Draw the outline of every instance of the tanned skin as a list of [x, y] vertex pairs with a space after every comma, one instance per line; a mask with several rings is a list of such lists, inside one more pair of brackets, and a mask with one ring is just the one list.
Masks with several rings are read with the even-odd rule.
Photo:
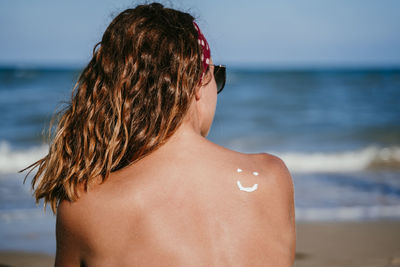
[[[292, 178], [285, 164], [280, 158], [267, 153], [253, 154], [244, 154], [227, 149], [208, 141], [205, 137], [210, 129], [215, 110], [216, 100], [216, 88], [214, 76], [212, 82], [197, 88], [195, 97], [183, 124], [167, 143], [154, 152], [134, 164], [112, 173], [106, 182], [100, 184], [100, 178], [96, 178], [89, 186], [88, 193], [81, 189], [81, 197], [75, 202], [62, 201], [58, 207], [56, 228], [57, 240], [56, 267], [99, 266], [261, 266], [286, 267], [293, 266], [296, 246], [295, 214], [294, 207], [294, 191]], [[237, 185], [238, 179], [244, 187], [250, 187], [257, 183], [259, 188], [252, 192], [240, 191]], [[238, 174], [237, 168], [244, 170]], [[258, 172], [258, 177], [252, 174]]]

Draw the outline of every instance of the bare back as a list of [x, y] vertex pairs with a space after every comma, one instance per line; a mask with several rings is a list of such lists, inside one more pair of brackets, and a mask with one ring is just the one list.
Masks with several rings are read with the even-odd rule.
[[166, 149], [154, 152], [139, 162], [111, 174], [105, 184], [95, 185], [75, 203], [62, 202], [59, 207], [57, 217], [57, 250], [56, 265], [63, 266], [161, 266], [293, 266], [295, 250], [295, 231], [293, 189], [291, 177], [284, 163], [277, 157], [267, 154], [242, 154], [223, 148], [205, 140], [199, 144], [182, 148], [174, 154]]

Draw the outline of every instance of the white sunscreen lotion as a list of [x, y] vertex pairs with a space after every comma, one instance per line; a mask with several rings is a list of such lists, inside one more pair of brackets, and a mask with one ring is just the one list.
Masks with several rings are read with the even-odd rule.
[[243, 187], [238, 179], [237, 184], [240, 190], [248, 192], [252, 192], [256, 190], [258, 188], [258, 184], [255, 184], [251, 187]]

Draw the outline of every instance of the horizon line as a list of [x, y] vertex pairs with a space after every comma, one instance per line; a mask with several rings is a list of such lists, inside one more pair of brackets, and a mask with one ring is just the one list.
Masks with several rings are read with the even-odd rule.
[[[228, 68], [234, 71], [292, 71], [290, 70], [297, 71], [330, 70], [400, 70], [400, 63], [394, 64], [355, 64], [343, 63], [319, 64], [311, 63], [279, 64], [250, 63], [241, 64], [235, 63], [229, 64], [225, 64]], [[69, 63], [19, 63], [0, 63], [0, 69], [5, 70], [72, 70], [81, 70], [86, 67], [87, 64]]]

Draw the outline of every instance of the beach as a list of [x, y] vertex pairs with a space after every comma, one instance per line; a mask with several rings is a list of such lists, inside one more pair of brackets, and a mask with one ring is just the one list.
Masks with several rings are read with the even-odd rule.
[[[151, 144], [155, 133], [161, 133], [159, 143], [163, 145], [183, 117], [189, 115], [205, 139], [221, 147], [238, 152], [244, 161], [219, 156], [210, 165], [220, 167], [214, 183], [201, 187], [203, 196], [220, 184], [221, 191], [237, 185], [237, 168], [257, 175], [256, 187], [265, 192], [269, 190], [270, 203], [257, 203], [253, 195], [220, 202], [222, 212], [254, 203], [269, 214], [261, 214], [257, 206], [255, 219], [265, 216], [276, 217], [279, 205], [272, 196], [281, 189], [276, 168], [249, 155], [265, 153], [281, 159], [289, 170], [293, 183], [296, 235], [295, 267], [400, 266], [400, 52], [399, 18], [400, 1], [352, 1], [308, 2], [254, 1], [247, 5], [232, 1], [163, 1], [148, 8], [146, 2], [128, 1], [89, 1], [80, 4], [80, 8], [72, 1], [0, 1], [0, 34], [4, 36], [0, 53], [0, 267], [23, 266], [54, 266], [56, 251], [56, 213], [49, 206], [72, 194], [65, 191], [68, 180], [78, 181], [89, 178], [93, 166], [100, 166], [102, 174], [119, 169]], [[198, 88], [199, 73], [213, 66], [224, 66], [224, 78], [215, 70], [210, 83]], [[112, 182], [116, 196], [127, 183], [134, 185], [138, 171]], [[143, 190], [132, 189], [132, 197], [117, 205], [132, 207], [132, 201], [143, 202]], [[181, 168], [167, 155], [159, 160], [174, 166], [165, 178], [175, 179]], [[207, 41], [199, 37], [189, 20], [197, 23]], [[234, 243], [227, 242], [217, 248], [225, 254]], [[194, 209], [207, 211], [215, 206], [210, 200], [203, 208], [194, 205]], [[177, 185], [178, 191], [161, 189], [173, 197], [185, 190]], [[186, 19], [176, 20], [175, 8], [185, 13]], [[182, 158], [190, 144], [173, 153]], [[190, 157], [203, 157], [202, 146]], [[135, 254], [137, 250], [128, 245], [123, 252]], [[203, 232], [222, 235], [211, 226]], [[246, 260], [244, 250], [238, 249], [239, 258]], [[205, 176], [210, 167], [198, 165]], [[235, 163], [230, 173], [223, 170], [231, 163]], [[63, 181], [61, 186], [52, 187], [53, 181]], [[90, 215], [97, 215], [94, 202]], [[220, 229], [225, 232], [229, 219]], [[270, 235], [259, 242], [270, 242]], [[179, 205], [170, 207], [179, 213]], [[116, 242], [104, 244], [115, 248]], [[152, 180], [160, 178], [155, 171]], [[158, 196], [159, 191], [155, 190], [150, 195]], [[197, 111], [186, 115], [185, 110]], [[211, 126], [206, 136], [205, 127]], [[201, 179], [195, 185], [203, 186]]]
[[[244, 153], [270, 153], [283, 159], [292, 175], [294, 184], [297, 231], [296, 267], [333, 266], [400, 266], [400, 89], [400, 69], [355, 69], [299, 70], [231, 69], [227, 77], [227, 87], [218, 99], [216, 114], [208, 139], [222, 146]], [[48, 69], [0, 68], [0, 120], [0, 266], [53, 266], [56, 243], [54, 234], [55, 217], [49, 209], [44, 213], [41, 202], [36, 206], [30, 186], [33, 171], [24, 185], [23, 181], [25, 174], [18, 171], [45, 156], [49, 148], [44, 141], [44, 132], [54, 111], [62, 108], [61, 102], [67, 99], [81, 69]]]
[[17, 251], [0, 251], [0, 267], [41, 267], [54, 266], [54, 258], [53, 256], [40, 253], [29, 252]]
[[400, 221], [379, 221], [375, 222], [332, 222], [300, 223], [296, 225], [296, 254], [295, 267], [337, 267], [341, 266], [346, 267], [377, 267], [400, 266]]
[[[370, 222], [305, 222], [297, 223], [296, 228], [297, 239], [296, 244], [296, 252], [295, 267], [379, 267], [400, 266], [400, 221], [372, 221]], [[0, 254], [0, 266], [3, 267], [7, 266], [12, 267], [29, 266], [34, 267], [39, 266], [44, 267], [49, 266], [53, 266], [54, 262], [53, 256], [39, 253], [32, 253], [19, 251], [2, 251]]]

